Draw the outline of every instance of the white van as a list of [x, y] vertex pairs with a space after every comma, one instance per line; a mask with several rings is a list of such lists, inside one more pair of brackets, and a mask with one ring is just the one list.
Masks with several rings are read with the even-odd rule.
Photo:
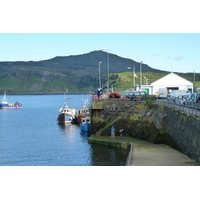
[[167, 98], [167, 94], [168, 94], [167, 88], [159, 88], [158, 95], [158, 96], [159, 99], [163, 98]]

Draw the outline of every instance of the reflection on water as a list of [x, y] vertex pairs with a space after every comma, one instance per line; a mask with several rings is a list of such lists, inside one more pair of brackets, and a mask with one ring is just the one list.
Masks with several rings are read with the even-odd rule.
[[88, 143], [88, 137], [90, 137], [90, 135], [89, 133], [80, 131], [79, 127], [77, 125], [67, 124], [65, 125], [59, 125], [61, 130], [68, 135], [65, 137], [69, 137], [69, 135], [73, 135], [75, 132], [76, 129], [79, 133], [82, 139], [82, 142], [87, 142], [87, 144], [89, 147], [89, 154], [90, 160], [88, 164], [88, 165], [93, 166], [124, 166], [126, 163], [128, 152], [128, 150], [124, 149], [120, 149], [97, 144], [92, 144]]
[[[125, 150], [94, 144], [88, 144], [88, 133], [80, 131], [80, 127], [74, 124], [60, 125], [54, 120], [57, 118], [59, 108], [62, 104], [63, 99], [63, 95], [27, 95], [13, 96], [15, 95], [9, 97], [10, 101], [17, 100], [23, 104], [23, 108], [18, 110], [17, 109], [11, 110], [4, 110], [0, 109], [0, 117], [1, 121], [0, 126], [0, 166], [106, 166], [125, 165], [127, 156]], [[76, 106], [79, 107], [82, 103], [82, 99], [81, 95], [74, 95], [72, 96], [68, 95], [76, 100]]]
[[125, 166], [128, 154], [128, 150], [124, 149], [120, 149], [112, 147], [105, 146], [97, 144], [92, 144], [92, 158], [91, 156], [92, 161], [91, 165], [96, 166]]

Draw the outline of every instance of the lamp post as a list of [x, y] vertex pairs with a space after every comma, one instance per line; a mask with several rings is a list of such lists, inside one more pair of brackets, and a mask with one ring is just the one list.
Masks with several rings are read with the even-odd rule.
[[[143, 61], [140, 62], [140, 87], [142, 86], [142, 63]], [[140, 88], [140, 89], [142, 89]]]
[[101, 50], [106, 51], [107, 51], [107, 63], [108, 77], [108, 93], [109, 91], [109, 54], [108, 49], [104, 48]]
[[[133, 64], [133, 68], [129, 67], [126, 69], [132, 69], [133, 71], [133, 88], [136, 88], [135, 87], [135, 66]], [[134, 90], [135, 90], [136, 89], [134, 89]]]
[[100, 60], [99, 65], [99, 88], [101, 88], [101, 80], [100, 69], [100, 65], [102, 62]]
[[143, 78], [146, 80], [146, 85], [148, 85], [148, 78], [146, 77]]

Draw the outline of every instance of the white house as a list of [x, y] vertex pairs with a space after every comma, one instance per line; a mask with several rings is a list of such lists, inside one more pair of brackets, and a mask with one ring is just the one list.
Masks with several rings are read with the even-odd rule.
[[151, 84], [151, 94], [155, 94], [158, 93], [160, 87], [161, 88], [167, 88], [168, 93], [172, 91], [173, 90], [190, 90], [188, 91], [193, 92], [193, 83], [182, 77], [174, 73], [169, 73], [169, 74], [163, 77], [152, 83]]

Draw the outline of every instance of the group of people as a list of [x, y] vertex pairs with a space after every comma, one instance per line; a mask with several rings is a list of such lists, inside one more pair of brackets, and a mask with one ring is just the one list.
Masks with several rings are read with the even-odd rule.
[[[113, 125], [111, 128], [111, 138], [115, 138], [115, 129]], [[124, 129], [121, 129], [119, 132], [121, 137], [123, 135]]]

